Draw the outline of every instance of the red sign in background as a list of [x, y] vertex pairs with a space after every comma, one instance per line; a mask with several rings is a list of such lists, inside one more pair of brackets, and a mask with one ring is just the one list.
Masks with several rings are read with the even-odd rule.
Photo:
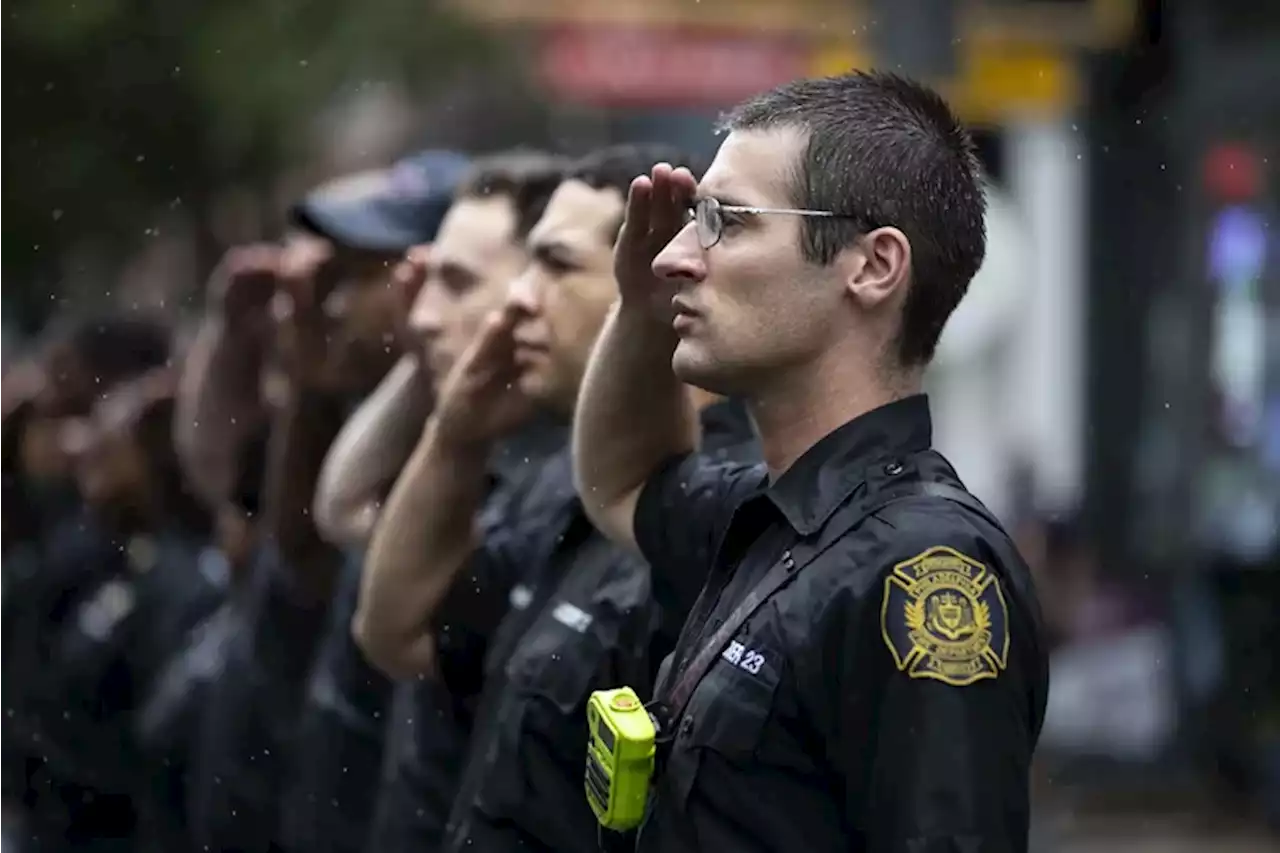
[[550, 29], [545, 35], [540, 54], [540, 69], [544, 81], [554, 95], [565, 100], [600, 106], [725, 106], [786, 81], [805, 76], [808, 56], [804, 43], [793, 38], [745, 33], [663, 28], [562, 26]]

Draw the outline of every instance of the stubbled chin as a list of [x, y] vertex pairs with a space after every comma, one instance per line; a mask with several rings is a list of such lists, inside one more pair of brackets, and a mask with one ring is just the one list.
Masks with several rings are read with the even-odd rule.
[[677, 345], [672, 357], [672, 370], [676, 377], [686, 384], [717, 394], [728, 393], [720, 367], [704, 349], [687, 339], [682, 339]]
[[518, 381], [520, 390], [525, 396], [532, 400], [541, 401], [547, 391], [547, 382], [545, 376], [538, 370], [526, 368], [521, 374]]
[[562, 383], [556, 381], [556, 377], [543, 371], [533, 371], [524, 373], [520, 382], [521, 390], [529, 400], [535, 403], [540, 410], [571, 416], [576, 399], [576, 388], [566, 389]]

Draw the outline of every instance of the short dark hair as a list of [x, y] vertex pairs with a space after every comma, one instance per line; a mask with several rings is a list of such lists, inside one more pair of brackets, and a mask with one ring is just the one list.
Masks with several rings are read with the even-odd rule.
[[793, 178], [793, 202], [797, 207], [846, 214], [841, 218], [804, 218], [801, 254], [811, 262], [826, 265], [867, 230], [890, 225], [901, 229], [911, 243], [913, 274], [905, 300], [896, 346], [898, 361], [904, 368], [925, 365], [932, 359], [944, 325], [964, 295], [985, 254], [985, 194], [980, 163], [971, 136], [940, 95], [923, 85], [891, 73], [856, 72], [841, 76], [791, 82], [741, 103], [721, 122], [722, 130], [761, 130], [791, 126], [807, 135], [806, 147]]
[[517, 149], [477, 159], [469, 175], [458, 185], [454, 199], [481, 198], [497, 195], [510, 197], [517, 216], [515, 239], [523, 240], [540, 218], [550, 197], [563, 178], [567, 160], [547, 153], [528, 149]]
[[[616, 190], [626, 199], [631, 183], [637, 176], [649, 174], [656, 163], [665, 162], [675, 166], [684, 166], [694, 173], [695, 178], [700, 178], [705, 167], [699, 158], [674, 146], [661, 143], [627, 143], [604, 147], [591, 152], [570, 165], [565, 176], [565, 180], [579, 180], [598, 190], [611, 188]], [[623, 219], [620, 215], [616, 230], [620, 231]]]

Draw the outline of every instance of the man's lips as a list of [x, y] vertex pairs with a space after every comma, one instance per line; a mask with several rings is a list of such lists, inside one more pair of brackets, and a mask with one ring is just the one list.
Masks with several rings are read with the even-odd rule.
[[678, 335], [690, 331], [700, 318], [701, 314], [679, 295], [673, 297], [671, 304], [674, 312], [671, 322], [672, 328]]
[[549, 347], [545, 344], [522, 341], [518, 340], [514, 342], [514, 356], [517, 361], [527, 362], [540, 360], [546, 358], [549, 352]]
[[693, 308], [685, 298], [680, 295], [672, 297], [671, 304], [676, 315], [683, 315], [691, 318], [700, 316], [700, 312]]

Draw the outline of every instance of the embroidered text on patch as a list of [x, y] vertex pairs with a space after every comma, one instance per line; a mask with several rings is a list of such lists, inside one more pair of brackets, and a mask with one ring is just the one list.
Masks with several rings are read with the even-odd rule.
[[737, 641], [732, 641], [721, 654], [723, 660], [753, 675], [758, 675], [762, 667], [766, 661], [764, 655], [758, 651], [746, 648], [743, 644]]
[[997, 579], [984, 565], [949, 547], [936, 546], [905, 562], [898, 564], [886, 579], [881, 614], [882, 635], [899, 669], [914, 678], [932, 678], [954, 686], [965, 686], [985, 678], [995, 678], [1007, 665], [1009, 640], [1007, 607]]

